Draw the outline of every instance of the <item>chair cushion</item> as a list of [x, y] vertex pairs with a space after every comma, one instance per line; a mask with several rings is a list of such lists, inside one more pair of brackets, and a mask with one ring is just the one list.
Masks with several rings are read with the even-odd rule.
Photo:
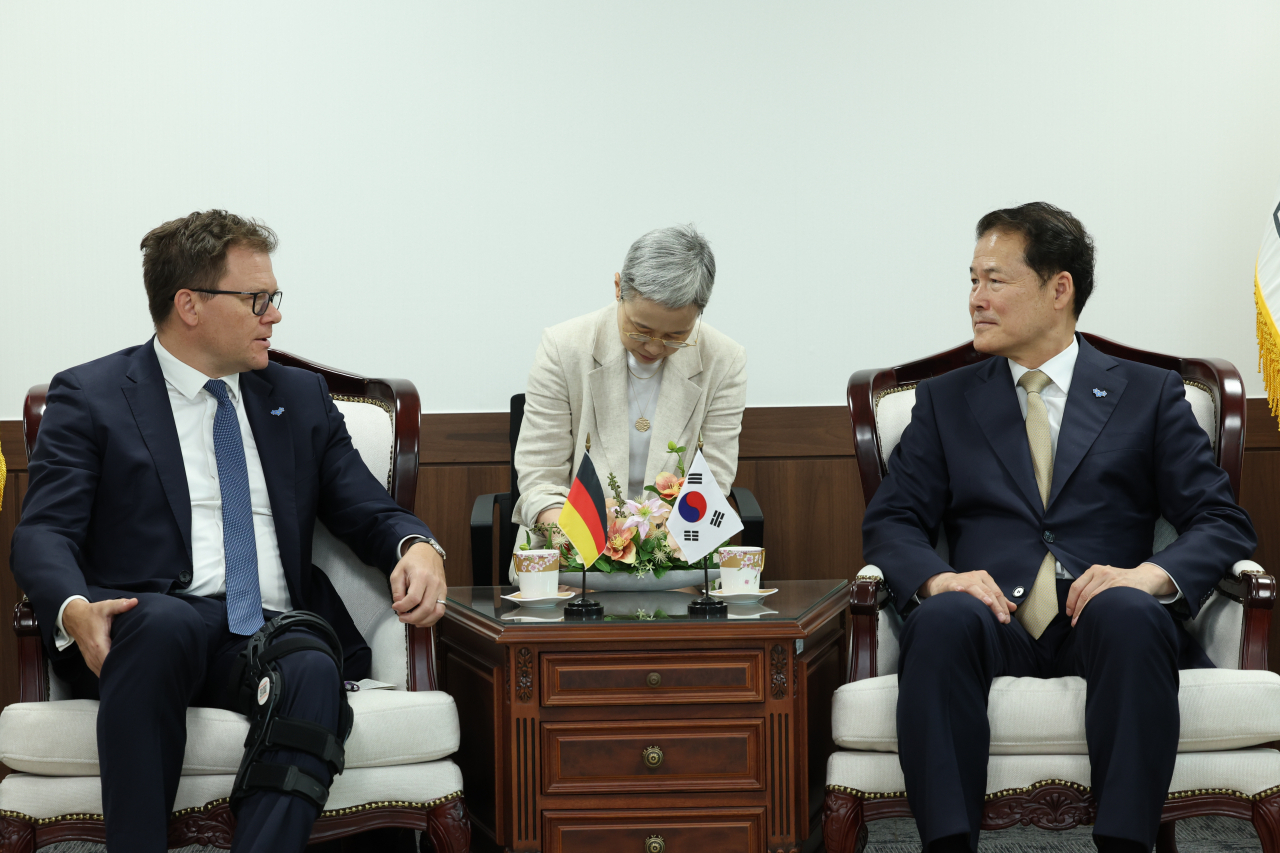
[[[429, 803], [462, 790], [463, 782], [459, 768], [451, 761], [446, 759], [432, 762], [384, 768], [348, 768], [333, 781], [325, 810], [326, 814], [370, 803]], [[19, 813], [37, 820], [65, 815], [102, 815], [101, 785], [99, 777], [55, 777], [13, 773], [0, 782], [0, 810]], [[174, 812], [202, 806], [229, 796], [235, 775], [217, 775], [185, 776], [180, 779], [174, 806]]]
[[392, 600], [388, 575], [362, 562], [347, 545], [333, 535], [321, 521], [317, 520], [313, 537], [312, 563], [324, 572], [341, 598], [356, 627], [372, 651], [371, 678], [392, 684], [399, 690], [406, 690], [408, 685], [407, 628], [390, 606]]
[[[351, 768], [408, 765], [432, 761], [454, 753], [459, 747], [459, 728], [455, 702], [447, 693], [372, 690], [348, 694], [354, 714], [353, 731], [346, 745], [346, 767]], [[0, 761], [15, 771], [50, 776], [97, 776], [99, 772], [96, 732], [97, 700], [65, 700], [11, 704], [0, 715]], [[235, 774], [243, 755], [248, 728], [246, 717], [231, 711], [211, 708], [188, 708], [187, 715], [188, 736], [182, 770], [184, 776]]]
[[388, 404], [368, 398], [356, 398], [335, 396], [335, 406], [343, 416], [347, 430], [357, 451], [376, 479], [389, 489], [391, 484], [392, 456], [394, 449], [394, 416]]
[[[1179, 753], [1235, 749], [1280, 740], [1280, 676], [1268, 671], [1203, 669], [1182, 671], [1179, 698], [1181, 721]], [[1000, 677], [993, 681], [988, 704], [992, 755], [1033, 754], [1087, 754], [1084, 723], [1085, 681], [1077, 677], [1047, 679]], [[833, 698], [833, 740], [846, 749], [897, 752], [896, 730], [897, 676], [889, 674], [840, 686]]]
[[[1250, 796], [1280, 785], [1280, 753], [1270, 749], [1247, 749], [1234, 751], [1189, 753], [1177, 755], [1170, 789], [1171, 793], [1201, 790], [1224, 790]], [[1090, 784], [1090, 769], [1087, 755], [993, 755], [989, 758], [986, 794], [1023, 789], [1045, 781], [1067, 782], [1087, 788]], [[838, 751], [828, 759], [827, 784], [849, 788], [868, 793], [901, 793], [906, 789], [897, 754]]]

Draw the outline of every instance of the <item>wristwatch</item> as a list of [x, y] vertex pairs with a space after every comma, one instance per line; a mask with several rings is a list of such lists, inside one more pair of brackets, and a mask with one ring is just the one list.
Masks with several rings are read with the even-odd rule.
[[[434, 538], [417, 536], [409, 543], [409, 547], [420, 542], [426, 543], [438, 553], [443, 561], [446, 557], [446, 553], [440, 544]], [[409, 548], [406, 548], [406, 553]]]

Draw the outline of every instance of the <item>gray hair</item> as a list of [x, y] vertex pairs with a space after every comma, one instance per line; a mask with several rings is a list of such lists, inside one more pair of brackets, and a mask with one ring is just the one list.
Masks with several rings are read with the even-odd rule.
[[695, 303], [702, 310], [709, 301], [715, 277], [715, 260], [708, 242], [691, 224], [653, 230], [636, 240], [628, 251], [620, 274], [621, 296], [626, 301], [636, 295], [668, 308], [679, 309]]

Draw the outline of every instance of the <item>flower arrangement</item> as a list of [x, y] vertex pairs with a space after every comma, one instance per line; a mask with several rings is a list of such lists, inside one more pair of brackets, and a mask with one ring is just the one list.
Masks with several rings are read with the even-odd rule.
[[[668, 441], [668, 451], [676, 455], [678, 475], [663, 471], [656, 478], [654, 483], [643, 490], [656, 496], [643, 501], [624, 500], [616, 477], [612, 472], [607, 480], [614, 497], [605, 501], [608, 518], [605, 549], [587, 570], [607, 573], [623, 572], [639, 576], [650, 574], [659, 579], [672, 569], [702, 568], [705, 560], [714, 560], [714, 553], [692, 565], [686, 561], [678, 543], [667, 534], [666, 521], [684, 484], [685, 468], [683, 456], [687, 448]], [[546, 538], [546, 547], [559, 550], [562, 570], [583, 571], [582, 559], [557, 524], [537, 523], [530, 530]], [[533, 547], [530, 539], [519, 546], [523, 550]]]

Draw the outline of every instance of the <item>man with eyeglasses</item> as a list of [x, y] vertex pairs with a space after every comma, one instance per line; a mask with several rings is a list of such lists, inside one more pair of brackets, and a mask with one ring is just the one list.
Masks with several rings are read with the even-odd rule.
[[[270, 363], [268, 353], [282, 298], [269, 258], [278, 241], [269, 227], [213, 209], [165, 223], [142, 239], [144, 284], [157, 334], [148, 342], [57, 374], [50, 386], [11, 562], [16, 579], [34, 605], [52, 667], [78, 698], [99, 699], [98, 742], [108, 849], [163, 853], [184, 757], [186, 708], [194, 705], [240, 709], [227, 686], [236, 658], [265, 622], [286, 611], [311, 610], [327, 622], [341, 641], [344, 679], [367, 678], [372, 655], [326, 576], [310, 564], [311, 537], [317, 520], [390, 578], [393, 606], [403, 622], [428, 627], [444, 615], [443, 552], [424, 523], [398, 506], [364, 465], [319, 374]], [[286, 785], [255, 787], [236, 803], [235, 850], [302, 851], [322, 799]], [[338, 734], [342, 685], [334, 660], [315, 649], [278, 658], [284, 684], [280, 714]], [[304, 751], [275, 748], [261, 755], [262, 762], [296, 768], [327, 792], [334, 765]]]

